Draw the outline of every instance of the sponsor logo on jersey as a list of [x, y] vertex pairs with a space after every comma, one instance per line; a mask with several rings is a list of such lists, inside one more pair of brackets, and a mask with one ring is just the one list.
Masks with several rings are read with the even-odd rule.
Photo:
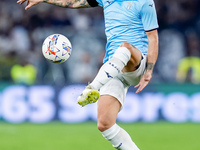
[[110, 4], [114, 1], [112, 0], [106, 2], [109, 4]]
[[134, 4], [134, 2], [127, 2], [128, 4], [127, 8], [128, 10], [131, 9]]
[[153, 4], [149, 4], [150, 7], [153, 7]]

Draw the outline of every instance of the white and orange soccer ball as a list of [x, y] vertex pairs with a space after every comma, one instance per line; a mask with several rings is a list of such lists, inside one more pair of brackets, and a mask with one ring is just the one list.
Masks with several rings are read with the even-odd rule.
[[45, 58], [49, 61], [55, 63], [62, 63], [66, 61], [70, 56], [72, 51], [72, 47], [70, 42], [68, 38], [63, 35], [59, 34], [53, 34], [49, 36], [44, 40], [42, 47], [42, 52]]

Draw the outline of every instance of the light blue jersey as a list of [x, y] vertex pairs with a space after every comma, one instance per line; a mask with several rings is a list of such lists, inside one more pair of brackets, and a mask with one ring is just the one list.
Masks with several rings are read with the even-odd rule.
[[97, 0], [100, 6], [104, 7], [105, 29], [106, 35], [107, 37], [106, 54], [104, 58], [104, 63], [110, 59], [116, 50], [123, 42], [127, 42], [133, 45], [137, 48], [143, 53], [147, 53], [148, 49], [148, 41], [146, 33], [146, 31], [150, 31], [154, 29], [158, 28], [157, 18], [154, 1], [152, 0]]

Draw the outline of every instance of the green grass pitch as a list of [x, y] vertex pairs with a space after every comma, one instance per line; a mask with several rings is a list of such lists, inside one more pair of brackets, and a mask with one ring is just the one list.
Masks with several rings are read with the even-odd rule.
[[[0, 150], [114, 150], [109, 142], [105, 140], [97, 129], [95, 122], [89, 122], [78, 124], [69, 124], [65, 123], [55, 122], [44, 124], [32, 124], [28, 123], [18, 124], [11, 124], [3, 122], [0, 122]], [[130, 134], [132, 138], [141, 150], [200, 150], [200, 124], [190, 123], [184, 123], [176, 124], [165, 122], [159, 122], [157, 123], [146, 123], [118, 124], [122, 127]]]

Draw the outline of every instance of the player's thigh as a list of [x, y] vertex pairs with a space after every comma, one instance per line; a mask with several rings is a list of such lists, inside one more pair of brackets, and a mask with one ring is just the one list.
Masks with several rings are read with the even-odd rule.
[[121, 103], [114, 97], [109, 95], [103, 95], [101, 96], [100, 97], [100, 98], [98, 102], [98, 107], [97, 112], [98, 110], [97, 114], [98, 113], [97, 117], [98, 121], [98, 126], [99, 130], [101, 130], [103, 131], [109, 128], [113, 125], [115, 124], [118, 113], [121, 107]]
[[122, 43], [120, 47], [126, 47], [130, 52], [131, 53], [131, 57], [127, 64], [123, 69], [122, 71], [125, 72], [131, 72], [136, 70], [136, 65], [137, 67], [140, 63], [142, 55], [141, 56], [141, 51], [132, 45], [126, 42], [125, 42], [123, 43]]

